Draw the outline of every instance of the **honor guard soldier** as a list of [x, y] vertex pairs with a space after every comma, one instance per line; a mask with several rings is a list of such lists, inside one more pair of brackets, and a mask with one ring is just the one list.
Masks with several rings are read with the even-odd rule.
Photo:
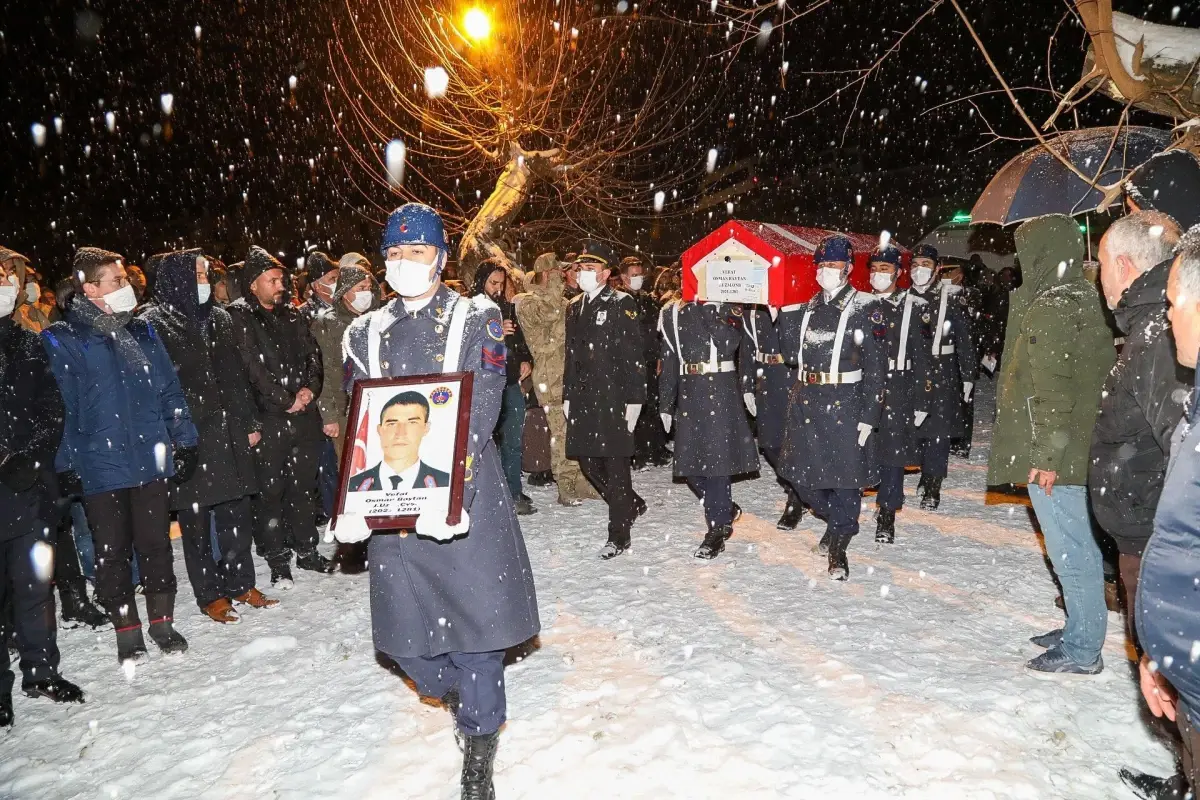
[[[674, 475], [685, 478], [689, 486], [703, 501], [708, 533], [694, 555], [701, 559], [712, 559], [721, 553], [732, 534], [737, 511], [732, 499], [731, 477], [758, 470], [757, 449], [743, 406], [743, 394], [735, 360], [742, 340], [741, 308], [727, 304], [676, 300], [665, 307], [659, 315], [662, 367], [659, 377], [660, 411], [665, 430], [675, 424]], [[744, 402], [751, 413], [756, 412], [754, 394], [745, 393]]]
[[782, 308], [778, 321], [780, 344], [789, 363], [795, 363], [799, 371], [789, 406], [781, 461], [783, 474], [800, 496], [828, 524], [818, 549], [829, 554], [829, 575], [836, 580], [847, 580], [849, 571], [846, 551], [852, 537], [858, 532], [862, 489], [874, 483], [875, 464], [870, 437], [881, 416], [887, 357], [886, 341], [872, 336], [872, 328], [883, 323], [882, 311], [871, 295], [859, 292], [847, 283], [854, 256], [851, 241], [840, 233], [824, 236], [814, 254], [820, 292], [807, 303]]
[[420, 695], [437, 699], [455, 716], [464, 754], [461, 797], [473, 800], [493, 797], [492, 776], [500, 727], [505, 723], [504, 651], [533, 637], [540, 628], [532, 571], [493, 437], [506, 382], [506, 354], [500, 310], [487, 297], [464, 298], [441, 282], [449, 250], [440, 216], [429, 206], [410, 202], [389, 214], [380, 252], [386, 260], [386, 281], [400, 296], [350, 323], [343, 340], [348, 390], [359, 380], [466, 371], [474, 374], [461, 524], [450, 526], [445, 509], [425, 509], [414, 530], [372, 536], [361, 516], [339, 515], [331, 532], [342, 542], [368, 539], [373, 636], [375, 648], [390, 656], [415, 683]]
[[567, 418], [567, 457], [578, 461], [582, 472], [609, 505], [609, 537], [599, 556], [606, 561], [629, 550], [633, 521], [647, 510], [645, 502], [632, 488], [631, 462], [634, 452], [634, 430], [646, 397], [647, 383], [644, 371], [641, 321], [634, 298], [607, 285], [616, 263], [616, 253], [605, 243], [587, 239], [574, 260], [581, 293], [571, 301], [566, 320], [567, 355], [564, 386], [564, 412]]
[[[762, 306], [752, 306], [745, 309], [743, 316], [743, 338], [740, 362], [742, 373], [743, 393], [748, 394], [747, 407], [756, 418], [758, 444], [772, 468], [779, 474], [789, 396], [796, 379], [796, 371], [787, 364], [781, 349], [774, 319], [776, 311]], [[788, 494], [785, 509], [776, 526], [780, 530], [794, 530], [802, 519], [803, 504], [790, 483], [780, 477], [779, 482]]]
[[966, 434], [967, 420], [965, 405], [971, 398], [978, 362], [968, 320], [961, 305], [956, 301], [957, 288], [948, 283], [935, 283], [937, 250], [928, 244], [916, 248], [912, 262], [912, 293], [929, 304], [921, 315], [922, 333], [932, 360], [931, 377], [916, 391], [929, 397], [923, 401], [930, 414], [930, 419], [919, 428], [918, 435], [922, 475], [919, 488], [923, 491], [920, 508], [936, 510], [940, 504], [941, 485], [947, 473], [952, 441]]
[[877, 309], [882, 315], [882, 324], [872, 324], [871, 333], [872, 338], [886, 340], [888, 349], [884, 407], [876, 435], [875, 452], [879, 472], [876, 543], [894, 543], [896, 512], [904, 506], [904, 469], [919, 460], [916, 438], [918, 428], [925, 423], [929, 410], [929, 395], [914, 390], [930, 378], [931, 357], [922, 334], [921, 318], [927, 308], [926, 302], [897, 285], [902, 270], [901, 253], [895, 245], [888, 244], [875, 249], [870, 258], [871, 284], [878, 302]]

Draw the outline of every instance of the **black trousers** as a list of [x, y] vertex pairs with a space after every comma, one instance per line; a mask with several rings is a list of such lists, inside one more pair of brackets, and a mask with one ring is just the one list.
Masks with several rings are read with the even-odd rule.
[[579, 457], [578, 462], [582, 473], [600, 494], [609, 507], [609, 541], [627, 545], [630, 541], [632, 525], [637, 516], [636, 495], [632, 486], [631, 458], [627, 457]]
[[140, 620], [134, 598], [131, 561], [133, 547], [137, 550], [140, 575], [145, 594], [175, 594], [177, 589], [173, 566], [173, 553], [169, 538], [168, 492], [166, 479], [160, 479], [142, 486], [85, 496], [84, 503], [95, 546], [96, 556], [95, 579], [97, 597], [118, 628], [139, 624]]
[[903, 508], [904, 502], [904, 484], [905, 468], [900, 466], [880, 465], [878, 468], [880, 480], [876, 498], [877, 507], [886, 511], [897, 511]]
[[74, 537], [72, 520], [68, 507], [64, 502], [63, 506], [64, 512], [60, 514], [55, 527], [56, 538], [55, 542], [54, 581], [58, 588], [60, 595], [65, 591], [69, 592], [74, 591], [82, 594], [86, 591], [85, 580], [80, 559]]
[[846, 534], [853, 536], [859, 532], [859, 516], [862, 492], [860, 489], [839, 488], [824, 488], [820, 489], [796, 486], [796, 490], [801, 499], [821, 518], [825, 520], [828, 533], [835, 535]]
[[288, 563], [293, 552], [306, 553], [316, 549], [318, 539], [315, 521], [314, 493], [317, 483], [320, 442], [302, 440], [283, 427], [263, 431], [262, 441], [255, 449], [261, 493], [252, 501], [254, 521], [254, 540], [258, 554], [273, 566]]
[[[255, 586], [255, 575], [251, 551], [253, 536], [253, 517], [248, 496], [209, 507], [191, 507], [179, 511], [178, 515], [183, 541], [184, 560], [197, 603], [201, 609], [221, 598], [234, 599]], [[220, 560], [215, 560], [210, 533], [210, 518], [215, 524]]]
[[732, 525], [734, 512], [731, 488], [731, 477], [727, 476], [687, 476], [686, 481], [688, 486], [703, 502], [706, 521], [709, 528]]
[[664, 459], [670, 455], [667, 445], [667, 435], [660, 420], [658, 396], [657, 375], [649, 375], [647, 398], [633, 432], [635, 450], [632, 462], [641, 466], [651, 461]]
[[935, 438], [920, 440], [922, 476], [936, 478], [945, 478], [948, 473], [948, 464], [952, 442], [949, 436], [943, 436]]
[[[49, 544], [41, 531], [41, 523], [29, 523], [29, 532], [0, 543], [0, 693], [10, 696], [14, 681], [7, 644], [13, 625], [16, 633], [24, 685], [58, 676], [59, 656], [56, 640], [56, 612], [52, 592], [51, 573], [39, 571], [32, 556], [34, 548], [41, 542], [49, 549]], [[7, 535], [4, 523], [0, 521], [0, 530]]]

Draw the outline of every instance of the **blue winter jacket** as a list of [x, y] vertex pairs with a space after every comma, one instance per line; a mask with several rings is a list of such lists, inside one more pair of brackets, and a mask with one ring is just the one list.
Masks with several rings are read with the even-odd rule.
[[1168, 467], [1154, 522], [1153, 532], [1143, 554], [1136, 603], [1137, 629], [1142, 646], [1177, 692], [1193, 726], [1200, 726], [1200, 423], [1200, 375], [1198, 371], [1197, 387], [1185, 407], [1186, 411], [1172, 438]]
[[81, 479], [85, 495], [136, 487], [174, 474], [173, 447], [196, 446], [198, 437], [172, 362], [151, 325], [140, 318], [131, 320], [126, 327], [148, 359], [149, 366], [134, 365], [120, 355], [113, 338], [96, 330], [83, 317], [69, 308], [63, 319], [43, 332], [43, 342], [64, 400], [66, 425], [54, 468], [58, 471], [74, 470]]

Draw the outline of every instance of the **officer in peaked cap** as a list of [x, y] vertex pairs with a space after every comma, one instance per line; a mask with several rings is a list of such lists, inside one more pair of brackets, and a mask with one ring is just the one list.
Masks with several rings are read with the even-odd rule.
[[875, 463], [871, 436], [880, 419], [886, 374], [887, 342], [872, 335], [872, 327], [883, 324], [882, 311], [871, 294], [858, 292], [848, 281], [854, 258], [852, 242], [840, 233], [823, 237], [814, 254], [820, 291], [807, 303], [782, 308], [777, 322], [784, 358], [797, 366], [798, 374], [789, 405], [781, 463], [783, 477], [792, 483], [802, 500], [826, 521], [826, 530], [818, 549], [829, 554], [829, 574], [833, 580], [847, 580], [849, 571], [846, 549], [857, 532], [862, 490], [874, 483]]

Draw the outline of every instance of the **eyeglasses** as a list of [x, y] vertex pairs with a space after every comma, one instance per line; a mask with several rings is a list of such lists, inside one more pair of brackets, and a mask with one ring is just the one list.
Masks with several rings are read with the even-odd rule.
[[116, 276], [118, 277], [95, 281], [88, 282], [98, 286], [100, 286], [106, 283], [115, 282], [118, 289], [123, 288], [129, 285], [128, 277], [124, 276]]

